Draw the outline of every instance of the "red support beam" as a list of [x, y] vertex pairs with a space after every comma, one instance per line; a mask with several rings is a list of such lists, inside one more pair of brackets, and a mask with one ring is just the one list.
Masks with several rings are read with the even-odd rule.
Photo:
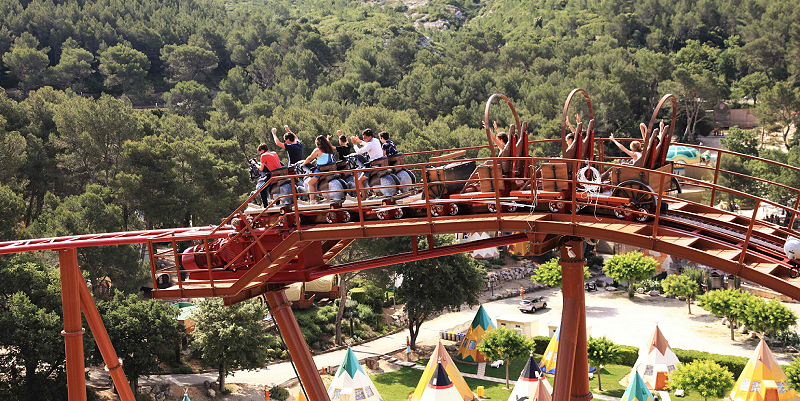
[[102, 320], [88, 288], [85, 283], [79, 284], [81, 309], [82, 309], [96, 343], [104, 360], [106, 367], [110, 374], [116, 388], [121, 401], [136, 401], [128, 381], [122, 369], [122, 362], [118, 357], [114, 349]]
[[291, 309], [291, 304], [286, 297], [285, 290], [281, 290], [268, 292], [264, 294], [267, 301], [270, 306], [272, 314], [280, 330], [304, 387], [310, 400], [317, 401], [330, 401], [327, 392], [296, 320]]
[[66, 367], [67, 373], [68, 397], [70, 401], [86, 401], [86, 396], [85, 372], [83, 342], [83, 334], [85, 330], [82, 328], [80, 298], [80, 287], [82, 278], [78, 266], [76, 248], [72, 248], [59, 251], [59, 263], [61, 282], [64, 329], [61, 333], [65, 341]]
[[589, 369], [587, 349], [587, 341], [584, 284], [584, 272], [585, 260], [583, 256], [583, 240], [570, 239], [561, 249], [561, 258], [559, 262], [562, 269], [562, 291], [564, 302], [561, 325], [559, 345], [559, 351], [556, 363], [556, 374], [553, 397], [554, 401], [573, 401], [578, 400], [587, 401], [593, 398], [590, 390], [588, 377]]

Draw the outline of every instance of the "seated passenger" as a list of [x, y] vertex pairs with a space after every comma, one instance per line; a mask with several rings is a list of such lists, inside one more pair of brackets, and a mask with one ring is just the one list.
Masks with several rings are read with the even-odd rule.
[[271, 130], [274, 142], [279, 147], [286, 150], [288, 158], [289, 165], [292, 165], [302, 160], [303, 160], [303, 149], [301, 141], [296, 136], [289, 128], [288, 125], [284, 125], [285, 133], [282, 142], [278, 140], [276, 127]]
[[[258, 168], [263, 174], [261, 178], [257, 181], [256, 191], [263, 187], [269, 178], [268, 172], [282, 167], [280, 160], [276, 152], [272, 151], [270, 152], [266, 143], [261, 143], [258, 147], [258, 151], [260, 155], [260, 161], [258, 164]], [[266, 207], [269, 203], [267, 190], [260, 192], [263, 206]]]
[[642, 143], [639, 141], [635, 141], [631, 142], [630, 146], [630, 150], [627, 149], [617, 141], [612, 133], [609, 138], [617, 147], [633, 159], [631, 161], [627, 161], [624, 163], [635, 164], [642, 156]]
[[382, 147], [383, 153], [385, 157], [391, 157], [397, 155], [397, 150], [395, 145], [393, 141], [389, 140], [389, 133], [385, 131], [379, 133], [380, 142], [382, 143]]
[[[374, 139], [374, 135], [371, 129], [367, 128], [362, 131], [363, 141], [356, 136], [352, 136], [351, 139], [355, 149], [355, 153], [360, 154], [367, 154], [371, 162], [384, 156], [383, 150], [378, 140]], [[364, 187], [364, 183], [368, 177], [362, 173], [360, 173], [358, 179], [362, 188]], [[361, 195], [366, 197], [366, 192]], [[359, 144], [363, 145], [360, 147], [357, 145]]]
[[339, 160], [346, 160], [346, 156], [352, 153], [352, 149], [349, 144], [346, 136], [341, 134], [341, 130], [337, 130], [336, 136], [338, 137], [339, 145], [335, 147], [339, 157]]
[[[316, 166], [314, 172], [320, 172], [319, 167], [330, 164], [335, 163], [333, 146], [330, 143], [324, 136], [320, 135], [315, 140], [316, 147], [309, 156], [309, 157], [304, 160], [302, 164], [304, 166], [311, 162], [312, 160], [316, 160]], [[307, 183], [308, 187], [308, 192], [316, 192], [316, 185], [319, 180], [320, 175], [310, 177]], [[315, 198], [316, 200], [317, 195], [313, 195], [311, 198], [311, 203], [316, 203]]]

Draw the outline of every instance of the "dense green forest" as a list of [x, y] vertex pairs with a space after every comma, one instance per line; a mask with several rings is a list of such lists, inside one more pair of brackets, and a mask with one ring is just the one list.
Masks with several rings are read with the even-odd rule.
[[[261, 141], [273, 146], [268, 130], [287, 124], [300, 136], [309, 154], [314, 136], [342, 131], [350, 136], [367, 127], [390, 132], [402, 152], [485, 144], [486, 137], [479, 128], [485, 100], [496, 91], [510, 96], [535, 138], [553, 138], [560, 133], [560, 110], [570, 89], [583, 86], [592, 96], [599, 132], [627, 136], [648, 118], [660, 96], [670, 91], [680, 97], [679, 131], [683, 141], [693, 142], [713, 128], [705, 111], [725, 102], [729, 107], [753, 107], [766, 128], [784, 132], [782, 149], [765, 149], [754, 132], [735, 131], [726, 144], [736, 150], [800, 166], [800, 147], [788, 132], [800, 109], [800, 8], [786, 0], [422, 0], [418, 1], [280, 0], [223, 1], [205, 0], [0, 0], [0, 240], [218, 223], [252, 191], [245, 163]], [[11, 309], [41, 315], [39, 330], [49, 332], [61, 311], [52, 292], [53, 254], [0, 258], [0, 321], [15, 321]], [[108, 275], [119, 290], [134, 292], [147, 281], [149, 269], [142, 261], [143, 249], [133, 246], [80, 250], [80, 265], [92, 281]], [[800, 176], [730, 159], [728, 169], [760, 175], [798, 188]], [[510, 113], [498, 106], [496, 119], [507, 125]], [[773, 199], [791, 203], [786, 193], [768, 193]], [[536, 150], [537, 155], [556, 154], [550, 148]], [[59, 361], [58, 346], [47, 354]]]

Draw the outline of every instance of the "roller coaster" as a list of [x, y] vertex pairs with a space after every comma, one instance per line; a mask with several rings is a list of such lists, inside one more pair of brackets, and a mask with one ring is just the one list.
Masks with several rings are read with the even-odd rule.
[[[532, 252], [539, 255], [561, 246], [564, 276], [562, 331], [568, 333], [559, 352], [559, 366], [574, 366], [555, 377], [554, 399], [565, 401], [571, 397], [592, 398], [586, 378], [585, 325], [581, 243], [584, 238], [601, 239], [658, 251], [712, 267], [796, 299], [800, 299], [797, 263], [785, 255], [784, 244], [792, 237], [800, 237], [794, 227], [800, 201], [800, 189], [720, 168], [723, 157], [756, 160], [783, 171], [800, 172], [800, 168], [738, 153], [691, 144], [678, 144], [716, 155], [714, 165], [697, 165], [701, 178], [678, 175], [666, 157], [673, 135], [678, 108], [673, 95], [665, 95], [658, 103], [644, 132], [642, 157], [630, 164], [605, 156], [606, 138], [596, 138], [593, 106], [587, 92], [577, 88], [568, 95], [563, 108], [561, 139], [529, 140], [528, 124], [521, 121], [511, 101], [501, 93], [490, 96], [483, 117], [489, 144], [485, 146], [408, 153], [395, 158], [341, 162], [315, 173], [291, 167], [280, 171], [218, 225], [23, 240], [0, 243], [0, 254], [48, 250], [59, 251], [70, 400], [84, 400], [81, 314], [82, 310], [123, 400], [134, 400], [118, 360], [78, 268], [76, 248], [128, 244], [145, 244], [149, 255], [154, 299], [221, 297], [227, 306], [260, 296], [270, 305], [311, 401], [329, 400], [282, 289], [290, 283], [310, 281], [320, 277], [527, 241]], [[338, 264], [331, 261], [357, 238], [409, 236], [412, 252]], [[492, 104], [499, 99], [507, 104], [515, 122], [508, 127], [508, 145], [497, 150], [489, 126]], [[795, 201], [791, 207], [723, 185], [725, 176], [751, 180], [764, 188], [790, 194]], [[478, 231], [497, 232], [494, 238], [437, 247], [433, 235]], [[570, 142], [567, 130], [572, 100], [582, 95], [590, 119], [576, 125]], [[722, 198], [738, 198], [752, 206], [752, 214], [743, 215], [713, 207]], [[790, 216], [784, 226], [758, 219], [759, 208], [768, 205]], [[303, 182], [311, 176], [334, 177], [341, 183], [310, 193]], [[561, 157], [532, 157], [533, 148], [554, 149], [561, 145]], [[690, 200], [680, 195], [688, 187], [708, 194], [702, 201]], [[356, 177], [361, 172], [377, 178], [362, 186]], [[418, 246], [419, 236], [429, 238], [426, 250]], [[266, 205], [254, 203], [267, 190]], [[477, 157], [478, 152], [488, 150], [491, 157]], [[305, 202], [319, 197], [320, 203]]]

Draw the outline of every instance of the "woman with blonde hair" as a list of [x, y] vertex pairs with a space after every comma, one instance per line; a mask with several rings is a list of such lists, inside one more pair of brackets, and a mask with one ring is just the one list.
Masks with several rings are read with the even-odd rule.
[[619, 149], [628, 155], [632, 159], [629, 164], [633, 164], [642, 157], [642, 144], [639, 140], [631, 142], [630, 146], [630, 150], [626, 149], [624, 146], [615, 139], [613, 133], [612, 133], [609, 138]]

